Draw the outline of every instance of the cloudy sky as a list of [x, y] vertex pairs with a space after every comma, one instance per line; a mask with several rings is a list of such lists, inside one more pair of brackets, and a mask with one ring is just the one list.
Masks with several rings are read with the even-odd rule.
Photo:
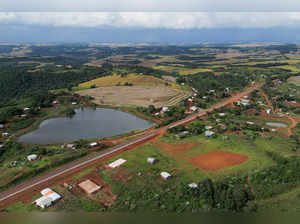
[[291, 11], [300, 10], [300, 5], [299, 0], [1, 0], [0, 10], [5, 11], [100, 11], [173, 11]]
[[219, 28], [266, 28], [281, 27], [300, 28], [300, 12], [0, 12], [0, 24], [13, 25], [19, 24], [30, 25], [50, 26], [55, 27], [76, 27], [101, 28], [105, 27], [120, 28], [138, 28], [155, 29], [159, 28], [168, 29], [201, 29], [206, 28], [210, 29]]
[[[174, 40], [174, 32], [179, 30], [190, 31], [197, 31], [197, 34], [183, 33], [175, 39], [180, 41], [180, 37], [186, 35], [186, 40], [191, 39], [196, 40], [195, 36], [200, 38], [200, 31], [209, 30], [212, 34], [207, 34], [207, 40], [217, 38], [221, 41], [223, 37], [213, 33], [216, 30], [228, 33], [228, 39], [237, 37], [241, 41], [245, 40], [250, 36], [255, 36], [257, 40], [273, 40], [269, 37], [276, 36], [274, 32], [280, 37], [286, 34], [285, 40], [300, 41], [300, 34], [294, 31], [300, 29], [300, 0], [295, 0], [0, 0], [0, 42], [6, 42], [10, 40], [19, 41], [63, 41], [72, 39], [80, 41], [98, 41], [109, 41], [113, 39], [117, 41], [129, 41], [140, 35], [141, 39], [136, 41], [161, 40]], [[243, 31], [243, 34], [232, 33], [232, 29]], [[263, 30], [265, 34], [260, 34], [256, 29]], [[281, 33], [284, 28], [286, 33]], [[106, 35], [106, 39], [100, 38]], [[252, 29], [252, 33], [247, 32]]]

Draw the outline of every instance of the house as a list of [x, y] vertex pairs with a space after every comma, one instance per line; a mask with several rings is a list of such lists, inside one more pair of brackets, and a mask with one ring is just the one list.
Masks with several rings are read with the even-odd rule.
[[23, 114], [19, 117], [24, 118], [28, 116], [25, 114]]
[[90, 147], [94, 147], [98, 146], [98, 143], [96, 142], [91, 143], [89, 145]]
[[3, 148], [5, 146], [2, 144], [0, 144], [0, 148]]
[[158, 112], [154, 114], [156, 115], [154, 116], [159, 116], [161, 114]]
[[53, 104], [58, 104], [58, 102], [56, 100], [51, 103]]
[[210, 137], [214, 135], [214, 132], [210, 131], [205, 131], [205, 135], [206, 137]]
[[225, 92], [229, 92], [230, 90], [231, 89], [227, 87], [226, 89], [225, 87]]
[[249, 98], [249, 96], [245, 96], [242, 98], [247, 99]]
[[198, 184], [196, 183], [190, 183], [192, 184], [188, 184], [188, 187], [192, 189], [197, 189], [198, 188]]
[[77, 102], [72, 102], [72, 105], [77, 105]]
[[267, 110], [266, 108], [266, 113], [269, 114], [271, 114], [271, 110], [272, 111], [269, 107]]
[[164, 113], [169, 111], [169, 108], [167, 107], [162, 107], [162, 112]]
[[203, 96], [202, 99], [207, 99], [207, 96]]
[[197, 108], [199, 107], [194, 106], [190, 107], [190, 110], [194, 112], [195, 112], [199, 109]]
[[149, 164], [153, 164], [157, 163], [157, 159], [153, 158], [154, 157], [149, 157], [148, 159], [147, 157], [147, 161]]
[[292, 104], [296, 104], [298, 102], [294, 101], [291, 101]]
[[49, 207], [54, 203], [60, 199], [61, 199], [61, 196], [57, 193], [52, 190], [53, 189], [47, 188], [43, 190], [42, 189], [41, 193], [43, 196], [35, 201], [34, 203], [38, 206], [44, 209]]
[[25, 112], [31, 109], [28, 107], [24, 108], [24, 110]]
[[226, 116], [226, 114], [224, 113], [219, 113], [219, 116], [222, 117]]
[[254, 125], [254, 122], [248, 121], [245, 123], [249, 125]]
[[183, 138], [189, 135], [189, 131], [184, 131], [180, 133], [175, 136], [179, 139], [182, 138]]
[[27, 156], [27, 160], [31, 162], [32, 161], [36, 160], [38, 157], [36, 154], [32, 154], [32, 155]]
[[189, 98], [188, 101], [193, 102], [193, 99], [191, 98]]
[[3, 134], [2, 132], [2, 137], [8, 137], [9, 135], [9, 133], [5, 132]]
[[171, 178], [171, 174], [170, 174], [167, 172], [161, 172], [160, 175], [164, 180], [169, 180], [167, 179]]
[[2, 124], [0, 124], [0, 129], [3, 129], [4, 127], [4, 125]]
[[108, 165], [109, 167], [114, 169], [115, 168], [116, 168], [120, 166], [126, 162], [127, 162], [127, 161], [121, 158], [113, 162]]

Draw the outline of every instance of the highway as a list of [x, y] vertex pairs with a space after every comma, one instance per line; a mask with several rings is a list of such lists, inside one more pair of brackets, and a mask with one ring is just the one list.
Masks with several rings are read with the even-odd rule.
[[20, 196], [29, 191], [44, 185], [50, 183], [56, 179], [64, 176], [70, 174], [75, 171], [91, 165], [97, 161], [103, 159], [116, 153], [119, 153], [125, 150], [136, 146], [144, 143], [152, 139], [157, 136], [163, 131], [167, 130], [167, 129], [188, 123], [198, 118], [198, 117], [205, 116], [207, 113], [225, 106], [231, 103], [240, 100], [244, 96], [249, 94], [256, 89], [260, 88], [262, 84], [257, 85], [253, 86], [246, 91], [242, 92], [222, 102], [207, 110], [204, 110], [195, 114], [193, 114], [183, 119], [168, 125], [159, 129], [153, 130], [151, 133], [145, 134], [135, 139], [126, 142], [108, 149], [104, 150], [100, 152], [89, 155], [83, 158], [67, 164], [56, 170], [48, 173], [42, 176], [38, 176], [30, 180], [1, 193], [0, 194], [0, 207], [5, 207], [7, 201], [11, 200], [16, 199]]

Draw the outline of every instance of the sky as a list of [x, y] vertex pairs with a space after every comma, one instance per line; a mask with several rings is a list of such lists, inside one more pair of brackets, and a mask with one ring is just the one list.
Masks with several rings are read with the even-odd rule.
[[184, 11], [247, 11], [245, 12], [254, 11], [295, 11], [300, 10], [300, 5], [299, 0], [83, 0], [9, 0], [1, 0], [0, 9], [2, 11], [118, 11]]
[[[254, 41], [267, 40], [273, 41], [272, 32], [276, 37], [279, 30], [286, 30], [284, 41], [299, 41], [300, 37], [294, 30], [300, 29], [300, 0], [294, 0], [83, 0], [1, 0], [0, 9], [0, 25], [1, 31], [0, 42], [6, 42], [10, 40], [21, 41], [43, 41], [67, 41], [75, 38], [71, 35], [78, 37], [78, 42], [92, 40], [107, 41], [113, 40], [122, 42], [133, 39], [140, 42], [151, 40], [159, 41], [169, 39], [171, 43], [173, 40], [180, 41], [180, 37], [168, 35], [177, 31], [193, 31], [189, 35], [205, 34], [207, 39], [216, 39], [214, 32], [228, 33], [226, 38], [236, 38], [231, 30], [239, 30], [239, 41], [249, 40], [246, 35], [255, 36]], [[200, 42], [205, 40], [198, 36], [183, 37], [187, 35], [182, 33], [182, 39], [186, 41], [199, 39]], [[217, 36], [221, 42], [223, 36]], [[139, 41], [135, 35], [141, 36]], [[102, 37], [98, 36], [101, 29]], [[257, 32], [251, 34], [247, 31]], [[107, 34], [118, 35], [114, 37]]]

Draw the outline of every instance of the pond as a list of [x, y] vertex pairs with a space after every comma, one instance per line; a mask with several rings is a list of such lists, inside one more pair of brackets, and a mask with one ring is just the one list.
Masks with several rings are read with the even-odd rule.
[[266, 125], [271, 127], [280, 128], [286, 128], [289, 126], [285, 124], [286, 123], [274, 122], [267, 122]]
[[149, 128], [155, 124], [153, 123], [142, 119], [128, 113], [112, 109], [100, 108], [83, 108], [75, 110], [76, 114], [72, 118], [65, 117], [49, 119], [42, 122], [37, 130], [24, 135], [19, 138], [17, 142], [36, 144], [48, 144], [70, 142], [81, 139], [86, 139], [101, 138], [123, 134], [136, 130], [143, 130]]

